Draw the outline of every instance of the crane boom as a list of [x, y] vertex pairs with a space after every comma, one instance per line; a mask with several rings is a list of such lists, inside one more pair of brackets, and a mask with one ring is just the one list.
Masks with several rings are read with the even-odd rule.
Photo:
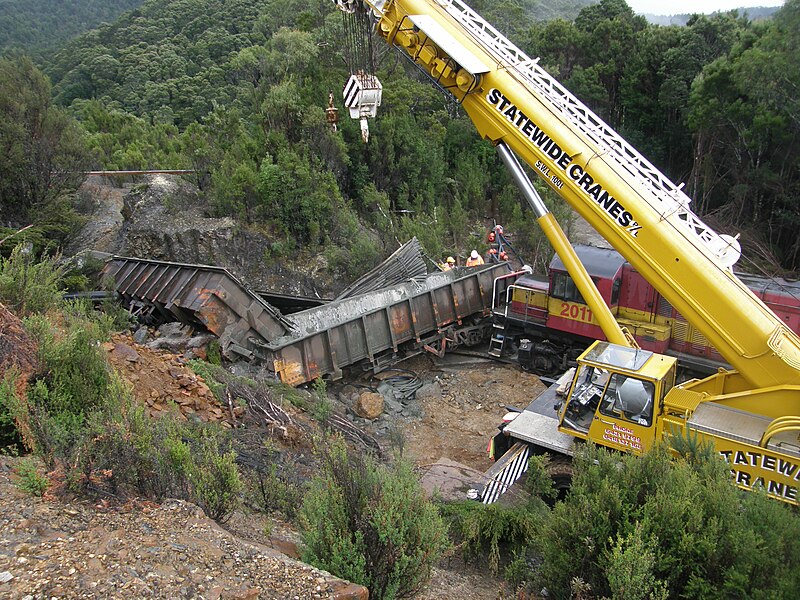
[[460, 0], [365, 0], [377, 20], [375, 31], [389, 43], [403, 50], [442, 87], [459, 101], [483, 138], [507, 145], [623, 255], [660, 293], [706, 337], [753, 389], [795, 385], [800, 381], [800, 339], [733, 274], [731, 267], [738, 257], [738, 243], [731, 237], [718, 235], [689, 210], [690, 198], [548, 73]]

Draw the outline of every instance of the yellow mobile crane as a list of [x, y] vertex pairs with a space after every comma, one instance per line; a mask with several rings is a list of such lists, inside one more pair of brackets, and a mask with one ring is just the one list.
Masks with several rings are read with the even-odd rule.
[[[572, 455], [575, 439], [590, 440], [610, 448], [640, 453], [670, 435], [697, 435], [700, 440], [713, 442], [715, 450], [729, 463], [736, 484], [745, 489], [763, 485], [769, 495], [797, 505], [800, 472], [800, 339], [731, 272], [740, 252], [736, 239], [715, 233], [690, 211], [688, 196], [559, 83], [460, 0], [334, 0], [343, 11], [368, 13], [379, 36], [405, 53], [459, 102], [482, 136], [494, 143], [592, 310], [590, 318], [602, 327], [608, 341], [595, 342], [581, 357], [563, 399], [556, 407], [533, 403], [505, 428], [504, 433], [524, 451], [509, 452], [520, 464], [530, 451]], [[517, 162], [515, 153], [580, 214], [684, 316], [716, 347], [732, 368], [706, 378], [677, 384], [675, 359], [638, 349], [619, 327]], [[497, 473], [501, 482], [484, 490], [483, 501], [490, 502], [520, 468], [509, 461]], [[351, 79], [346, 100], [352, 116], [359, 114], [358, 82]], [[375, 84], [363, 94], [374, 103], [361, 111], [363, 131], [366, 127], [364, 115], [374, 116]]]

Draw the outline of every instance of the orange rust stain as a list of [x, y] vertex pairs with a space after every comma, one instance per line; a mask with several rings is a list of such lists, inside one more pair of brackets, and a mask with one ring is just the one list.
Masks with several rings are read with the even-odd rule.
[[197, 313], [197, 315], [210, 331], [220, 337], [229, 323], [230, 309], [224, 304], [212, 293], [208, 290], [203, 290], [204, 293], [199, 295], [204, 301]]
[[299, 385], [306, 382], [303, 372], [302, 364], [298, 362], [289, 362], [282, 360], [275, 360], [273, 363], [275, 373], [276, 373], [282, 382], [292, 386]]
[[408, 318], [411, 316], [409, 312], [404, 310], [394, 310], [389, 312], [391, 315], [390, 326], [396, 337], [398, 337], [402, 334], [411, 331], [412, 327], [412, 319]]

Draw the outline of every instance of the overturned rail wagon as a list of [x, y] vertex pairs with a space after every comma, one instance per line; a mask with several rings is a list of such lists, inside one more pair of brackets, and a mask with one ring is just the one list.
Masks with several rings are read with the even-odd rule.
[[323, 376], [340, 379], [343, 368], [359, 364], [378, 370], [414, 354], [427, 351], [443, 354], [448, 348], [479, 343], [491, 328], [489, 319], [495, 298], [502, 299], [513, 280], [505, 263], [433, 273], [392, 286], [310, 308], [287, 316], [248, 288], [224, 268], [112, 256], [106, 263], [103, 274], [110, 288], [117, 291], [132, 313], [154, 323], [175, 320], [208, 330], [219, 337], [223, 354], [230, 359], [241, 358], [262, 363], [281, 380], [290, 385], [298, 385]]

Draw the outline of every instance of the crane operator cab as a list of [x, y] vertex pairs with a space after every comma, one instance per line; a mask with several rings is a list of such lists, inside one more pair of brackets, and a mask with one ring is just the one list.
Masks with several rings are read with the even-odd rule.
[[615, 449], [643, 453], [654, 443], [656, 429], [654, 425], [662, 405], [663, 398], [675, 383], [676, 359], [644, 350], [622, 346], [598, 340], [578, 358], [578, 366], [570, 389], [563, 403], [556, 406], [560, 431]]

